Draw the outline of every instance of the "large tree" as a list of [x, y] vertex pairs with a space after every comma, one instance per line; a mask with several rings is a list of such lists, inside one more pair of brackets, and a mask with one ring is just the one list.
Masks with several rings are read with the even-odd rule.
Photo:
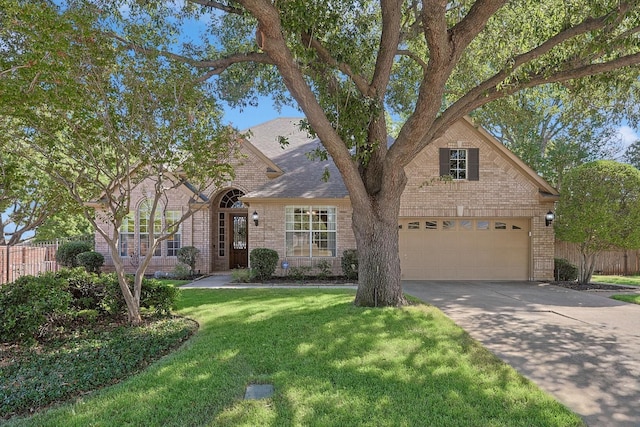
[[[13, 246], [32, 237], [35, 230], [43, 224], [56, 210], [64, 208], [69, 199], [57, 195], [60, 189], [49, 176], [6, 150], [0, 158], [0, 245]], [[3, 147], [8, 147], [16, 143], [5, 139]], [[5, 138], [0, 137], [0, 142]]]
[[578, 244], [581, 255], [581, 260], [579, 268], [579, 282], [585, 284], [589, 282], [592, 276], [597, 255], [601, 252], [615, 248], [634, 249], [640, 248], [640, 171], [633, 166], [613, 161], [601, 160], [581, 165], [567, 173], [561, 199], [557, 207], [557, 218], [554, 225], [557, 235], [560, 239]]
[[617, 136], [618, 129], [623, 122], [636, 123], [640, 112], [636, 106], [638, 101], [637, 92], [640, 81], [622, 88], [602, 88], [591, 86], [590, 90], [576, 93], [569, 84], [554, 84], [528, 89], [501, 100], [486, 105], [472, 113], [474, 119], [548, 181], [560, 189], [563, 175], [568, 170], [582, 163], [598, 159], [613, 159], [619, 155], [622, 148]]
[[[425, 147], [444, 133], [457, 120], [482, 106], [528, 88], [560, 82], [572, 82], [575, 91], [615, 84], [615, 71], [640, 64], [640, 6], [634, 1], [611, 0], [572, 2], [556, 0], [510, 2], [505, 0], [449, 1], [440, 0], [400, 1], [230, 0], [212, 1], [190, 0], [184, 10], [212, 12], [208, 31], [215, 39], [205, 47], [190, 45], [182, 51], [168, 49], [164, 54], [203, 69], [203, 78], [217, 76], [218, 94], [251, 101], [258, 93], [271, 93], [281, 103], [291, 95], [336, 164], [348, 189], [353, 210], [353, 226], [359, 253], [359, 284], [355, 301], [357, 305], [402, 305], [405, 301], [401, 288], [397, 224], [401, 195], [408, 181], [403, 168]], [[386, 112], [410, 111], [393, 144], [388, 146]], [[175, 13], [162, 2], [146, 2], [143, 6], [152, 9], [154, 20], [166, 13], [167, 21]], [[401, 87], [392, 95], [391, 87]]]
[[[0, 27], [11, 26], [3, 56], [6, 72], [0, 81], [15, 91], [2, 98], [2, 116], [11, 118], [11, 126], [5, 126], [4, 130], [13, 143], [5, 148], [46, 174], [65, 190], [95, 229], [108, 244], [132, 325], [141, 322], [140, 303], [142, 279], [158, 245], [172, 236], [183, 222], [204, 205], [201, 192], [232, 176], [231, 160], [234, 153], [234, 140], [230, 130], [220, 124], [220, 110], [209, 91], [186, 64], [168, 61], [158, 56], [137, 54], [108, 34], [115, 26], [125, 33], [129, 41], [157, 47], [170, 36], [170, 28], [160, 26], [152, 32], [144, 31], [135, 23], [103, 19], [102, 11], [81, 3], [72, 3], [63, 9], [48, 3], [39, 4], [12, 2], [1, 17]], [[126, 260], [120, 254], [120, 229], [133, 210], [132, 197], [144, 193], [148, 236], [146, 251], [139, 251], [133, 287], [125, 274]], [[178, 216], [166, 217], [168, 194], [180, 187], [192, 193], [188, 208]], [[57, 42], [53, 45], [47, 39], [48, 31]]]

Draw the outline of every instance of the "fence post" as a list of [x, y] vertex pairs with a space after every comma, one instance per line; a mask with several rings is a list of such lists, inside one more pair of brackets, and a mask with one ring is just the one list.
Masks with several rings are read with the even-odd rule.
[[8, 246], [5, 246], [6, 254], [6, 279], [5, 283], [9, 283], [10, 281], [10, 256], [10, 246], [6, 245]]

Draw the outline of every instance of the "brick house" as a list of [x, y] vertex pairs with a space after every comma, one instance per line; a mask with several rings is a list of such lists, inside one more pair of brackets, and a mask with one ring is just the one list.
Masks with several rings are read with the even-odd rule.
[[[475, 280], [547, 280], [553, 278], [554, 233], [544, 218], [559, 197], [558, 192], [489, 134], [466, 118], [458, 121], [441, 137], [426, 148], [406, 167], [408, 182], [401, 201], [399, 224], [400, 254], [403, 279]], [[290, 267], [315, 266], [320, 261], [328, 261], [337, 274], [341, 271], [340, 262], [343, 250], [355, 248], [350, 201], [339, 173], [331, 161], [310, 161], [306, 155], [320, 143], [298, 129], [296, 118], [281, 118], [250, 128], [251, 136], [242, 143], [243, 158], [236, 164], [236, 179], [208, 192], [199, 201], [206, 206], [185, 222], [174, 239], [164, 242], [148, 272], [171, 270], [175, 264], [175, 251], [181, 246], [194, 245], [202, 251], [197, 269], [204, 273], [248, 266], [248, 252], [253, 248], [266, 247], [278, 251], [281, 263], [275, 274], [284, 274], [283, 261]], [[186, 186], [167, 200], [166, 212], [182, 212], [193, 195]], [[141, 226], [133, 220], [120, 235], [133, 245], [140, 236]], [[96, 234], [96, 248], [110, 261], [107, 245]], [[136, 219], [143, 217], [144, 205], [138, 203]], [[279, 142], [284, 139], [288, 142], [284, 150]], [[329, 174], [328, 180], [322, 180], [326, 170]]]

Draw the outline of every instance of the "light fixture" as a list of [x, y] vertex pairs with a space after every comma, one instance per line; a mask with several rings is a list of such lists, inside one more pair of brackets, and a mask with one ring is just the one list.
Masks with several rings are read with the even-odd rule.
[[257, 212], [258, 211], [254, 211], [252, 215], [252, 218], [254, 222], [255, 226], [258, 226], [259, 222], [259, 216]]
[[545, 222], [546, 226], [550, 226], [554, 219], [555, 219], [555, 215], [552, 211], [548, 211], [545, 216]]

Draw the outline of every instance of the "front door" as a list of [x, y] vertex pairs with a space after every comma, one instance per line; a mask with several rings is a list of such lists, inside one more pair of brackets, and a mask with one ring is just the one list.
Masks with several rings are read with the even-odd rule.
[[248, 238], [247, 213], [231, 213], [230, 215], [229, 240], [230, 244], [229, 261], [229, 269], [240, 268], [248, 268]]

